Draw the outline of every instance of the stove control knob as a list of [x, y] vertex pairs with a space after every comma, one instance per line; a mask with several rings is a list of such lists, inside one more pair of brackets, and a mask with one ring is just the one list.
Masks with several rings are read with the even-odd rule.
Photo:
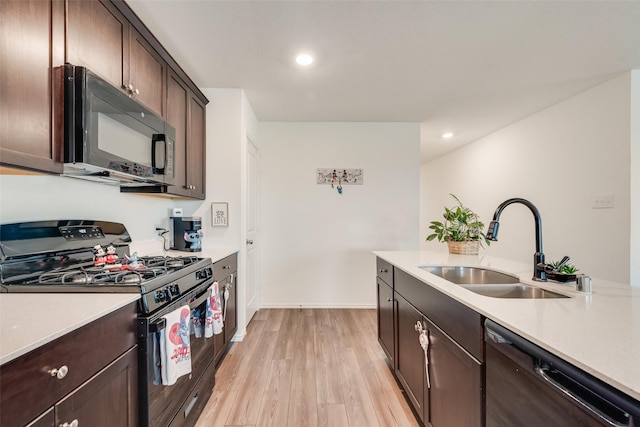
[[196, 279], [199, 280], [206, 279], [212, 277], [212, 271], [210, 268], [206, 268], [196, 272]]
[[180, 290], [178, 285], [176, 284], [170, 286], [170, 293], [174, 296], [179, 296], [180, 294]]
[[161, 302], [170, 301], [170, 297], [168, 291], [166, 290], [156, 290], [154, 294], [154, 300], [159, 303]]

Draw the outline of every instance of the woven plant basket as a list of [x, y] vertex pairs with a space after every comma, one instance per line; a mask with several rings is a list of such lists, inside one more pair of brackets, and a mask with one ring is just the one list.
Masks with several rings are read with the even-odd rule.
[[454, 241], [447, 241], [449, 253], [453, 254], [472, 255], [477, 255], [479, 251], [479, 241], [460, 241], [462, 242]]

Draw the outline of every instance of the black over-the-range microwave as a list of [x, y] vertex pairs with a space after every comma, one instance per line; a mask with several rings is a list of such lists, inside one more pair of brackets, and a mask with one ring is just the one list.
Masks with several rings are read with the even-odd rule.
[[127, 186], [166, 185], [174, 185], [174, 156], [176, 132], [167, 122], [123, 92], [84, 67], [65, 64], [64, 77], [64, 175]]

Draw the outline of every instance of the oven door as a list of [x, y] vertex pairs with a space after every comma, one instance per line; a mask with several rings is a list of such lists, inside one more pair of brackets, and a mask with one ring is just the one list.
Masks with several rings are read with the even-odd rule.
[[[197, 386], [204, 372], [208, 376], [214, 376], [215, 372], [213, 365], [209, 366], [214, 358], [214, 338], [205, 338], [203, 328], [199, 329], [193, 320], [200, 318], [200, 324], [204, 326], [204, 317], [206, 310], [206, 301], [209, 295], [208, 288], [213, 282], [212, 278], [197, 286], [197, 288], [148, 317], [139, 317], [138, 323], [139, 354], [140, 426], [169, 426], [188, 398], [192, 398], [192, 390]], [[170, 386], [165, 386], [157, 383], [154, 379], [154, 369], [158, 355], [154, 350], [157, 333], [165, 327], [162, 317], [188, 303], [192, 314], [192, 326], [190, 330], [191, 362], [191, 373], [178, 378], [176, 383]], [[215, 380], [212, 378], [202, 378], [203, 381]], [[206, 400], [206, 396], [200, 396], [201, 400]], [[188, 409], [193, 407], [188, 405]]]

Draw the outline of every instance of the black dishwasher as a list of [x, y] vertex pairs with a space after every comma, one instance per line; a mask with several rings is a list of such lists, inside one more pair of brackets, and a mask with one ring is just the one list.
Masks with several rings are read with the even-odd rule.
[[640, 402], [624, 394], [598, 379], [517, 335], [488, 319], [485, 322], [486, 359], [486, 427], [537, 426], [549, 427], [596, 426], [640, 426]]

